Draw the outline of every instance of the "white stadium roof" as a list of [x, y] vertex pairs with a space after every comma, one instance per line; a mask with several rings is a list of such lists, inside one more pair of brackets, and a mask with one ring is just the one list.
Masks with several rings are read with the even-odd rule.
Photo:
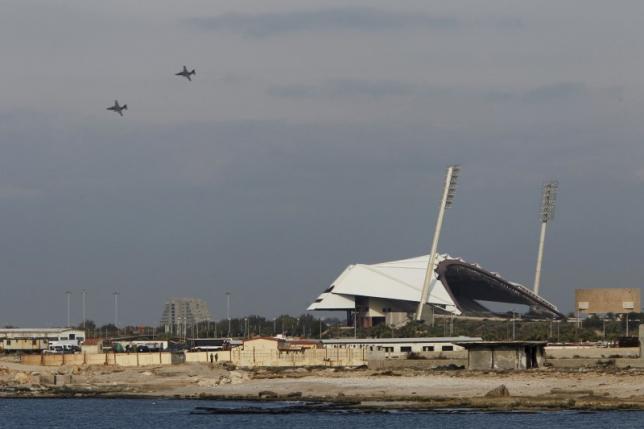
[[[414, 302], [418, 303], [429, 259], [428, 255], [407, 259], [380, 263], [371, 265], [363, 264], [351, 265], [347, 267], [325, 292], [324, 292], [309, 306], [307, 310], [349, 310], [355, 308], [354, 296], [363, 296]], [[429, 303], [445, 306], [448, 311], [459, 313], [452, 299], [441, 282], [436, 279], [436, 275], [434, 271], [430, 286]], [[450, 255], [438, 255], [437, 262], [448, 259]]]

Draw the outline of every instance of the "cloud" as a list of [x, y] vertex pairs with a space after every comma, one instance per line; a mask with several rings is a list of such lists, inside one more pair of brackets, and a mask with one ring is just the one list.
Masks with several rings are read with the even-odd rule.
[[199, 17], [191, 18], [189, 22], [205, 30], [232, 32], [257, 37], [265, 37], [290, 33], [297, 33], [307, 31], [351, 31], [370, 32], [427, 28], [449, 29], [457, 27], [461, 24], [457, 18], [413, 13], [387, 11], [373, 8], [345, 7], [293, 12], [248, 14], [236, 13], [229, 13], [211, 17]]
[[376, 98], [394, 96], [406, 96], [414, 94], [417, 90], [416, 86], [410, 83], [386, 80], [375, 80], [375, 81], [355, 79], [341, 79], [327, 81], [320, 84], [310, 84], [276, 85], [269, 88], [267, 92], [271, 96], [287, 98], [333, 98], [358, 97], [372, 97]]
[[590, 95], [590, 90], [585, 84], [577, 82], [562, 82], [553, 84], [541, 86], [525, 92], [522, 97], [525, 101], [532, 102], [545, 102], [564, 99], [577, 98], [584, 96]]
[[496, 102], [521, 102], [530, 104], [535, 103], [547, 103], [591, 97], [598, 94], [612, 94], [616, 96], [622, 90], [618, 88], [592, 88], [581, 82], [555, 82], [521, 90], [512, 90], [514, 91], [495, 89], [481, 92], [482, 96], [489, 101]]
[[0, 185], [0, 199], [11, 198], [28, 198], [41, 196], [42, 192], [38, 189], [13, 185]]
[[300, 99], [309, 98], [337, 98], [370, 97], [377, 98], [395, 96], [405, 96], [428, 97], [445, 96], [463, 98], [476, 98], [491, 102], [546, 103], [577, 99], [583, 97], [590, 97], [596, 94], [612, 93], [618, 94], [620, 88], [591, 88], [580, 82], [559, 82], [541, 85], [521, 90], [483, 89], [471, 89], [447, 86], [441, 87], [402, 81], [390, 80], [336, 79], [319, 83], [272, 85], [267, 90], [268, 95], [276, 97]]

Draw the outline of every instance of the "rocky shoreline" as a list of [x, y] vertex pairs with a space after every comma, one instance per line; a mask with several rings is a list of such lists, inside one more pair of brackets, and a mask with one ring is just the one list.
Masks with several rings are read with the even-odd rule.
[[[340, 410], [359, 412], [416, 411], [432, 411], [464, 409], [498, 412], [565, 410], [590, 411], [621, 410], [644, 410], [644, 371], [635, 369], [625, 370], [554, 370], [550, 369], [519, 372], [423, 371], [412, 370], [378, 371], [365, 369], [293, 368], [244, 370], [218, 365], [189, 364], [128, 369], [109, 367], [26, 367], [0, 362], [0, 398], [85, 398], [198, 399], [202, 400], [268, 402], [294, 402], [306, 404], [308, 408], [284, 410], [278, 412], [299, 412], [306, 409], [318, 412], [336, 412]], [[200, 412], [218, 412], [212, 409]]]

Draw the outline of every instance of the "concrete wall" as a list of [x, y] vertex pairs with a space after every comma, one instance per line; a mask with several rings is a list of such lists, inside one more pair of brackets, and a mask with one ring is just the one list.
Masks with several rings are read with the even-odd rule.
[[[467, 351], [463, 349], [462, 350], [441, 352], [414, 352], [419, 358], [424, 359], [467, 359]], [[403, 353], [393, 352], [395, 353], [380, 351], [367, 351], [366, 353], [369, 360], [382, 360], [386, 359], [395, 360], [407, 360], [409, 355], [408, 353]], [[359, 349], [355, 350], [359, 352]]]
[[467, 358], [435, 359], [402, 359], [398, 360], [392, 359], [368, 359], [368, 368], [377, 370], [388, 369], [411, 369], [428, 370], [437, 368], [450, 366], [465, 367], [467, 366]]
[[[580, 308], [580, 303], [587, 303], [589, 308], [581, 310], [581, 312], [590, 314], [595, 313], [622, 313], [634, 311], [635, 312], [640, 312], [640, 288], [592, 288], [590, 289], [575, 289], [575, 298], [576, 308]], [[623, 302], [632, 302], [634, 306], [633, 310], [624, 310]]]
[[284, 341], [280, 341], [272, 339], [262, 338], [257, 338], [255, 339], [245, 340], [243, 343], [243, 349], [246, 350], [272, 350], [277, 351], [280, 345], [284, 343]]
[[[522, 370], [528, 368], [528, 357], [525, 347], [498, 346], [487, 348], [476, 348], [469, 351], [468, 356], [468, 369], [475, 370]], [[544, 365], [544, 357], [537, 347], [536, 363], [538, 368]]]
[[475, 370], [490, 370], [493, 366], [494, 359], [492, 350], [474, 350], [469, 353], [468, 360], [468, 369]]
[[546, 358], [551, 359], [587, 358], [592, 358], [596, 359], [613, 357], [630, 358], [635, 358], [639, 356], [639, 348], [613, 348], [590, 346], [549, 346], [545, 348]]
[[526, 369], [526, 360], [525, 351], [512, 348], [500, 348], [494, 350], [493, 353], [494, 360], [493, 369], [498, 370]]
[[[326, 349], [310, 349], [299, 352], [288, 352], [272, 350], [242, 350], [237, 348], [230, 351], [216, 352], [219, 358], [218, 362], [226, 361], [231, 362], [240, 367], [253, 367], [270, 366], [274, 367], [287, 366], [359, 366], [367, 364], [366, 352], [362, 350], [338, 349], [334, 350]], [[188, 352], [186, 355], [186, 362], [197, 362], [206, 363], [210, 362], [210, 355], [214, 352]]]
[[90, 354], [86, 353], [72, 354], [59, 354], [25, 355], [21, 356], [21, 363], [32, 365], [59, 366], [64, 365], [105, 365], [128, 366], [167, 365], [185, 363], [210, 363], [210, 355], [217, 355], [217, 362], [231, 362], [240, 367], [285, 366], [358, 366], [367, 364], [366, 353], [362, 350], [343, 350], [311, 349], [300, 352], [283, 352], [271, 350], [242, 350], [238, 348], [231, 351], [215, 352], [197, 352], [175, 353], [164, 352], [158, 353], [108, 353]]
[[168, 364], [172, 364], [172, 353], [164, 352], [162, 353], [95, 353], [59, 354], [25, 355], [21, 356], [21, 363], [31, 365], [57, 366], [68, 365], [80, 366], [81, 365], [106, 365], [129, 366], [139, 366]]

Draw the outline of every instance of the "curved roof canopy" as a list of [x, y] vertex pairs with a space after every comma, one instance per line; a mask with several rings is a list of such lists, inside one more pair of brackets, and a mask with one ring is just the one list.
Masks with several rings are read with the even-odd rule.
[[474, 316], [489, 316], [492, 312], [479, 302], [481, 301], [525, 305], [530, 308], [529, 316], [544, 318], [566, 318], [563, 314], [558, 311], [557, 307], [534, 293], [522, 285], [509, 282], [498, 275], [488, 272], [477, 266], [459, 260], [447, 259], [440, 262], [436, 269], [439, 279], [462, 314]]
[[[427, 303], [451, 313], [472, 316], [491, 316], [496, 314], [484, 306], [480, 301], [527, 305], [531, 310], [528, 316], [538, 317], [559, 318], [564, 317], [553, 304], [534, 294], [524, 286], [507, 281], [495, 273], [489, 272], [474, 264], [443, 254], [437, 257], [437, 265], [430, 282], [430, 292]], [[415, 303], [419, 300], [429, 256], [425, 256], [370, 265], [362, 264], [350, 265], [341, 274], [308, 308], [308, 310], [354, 310], [356, 297], [368, 297]]]

